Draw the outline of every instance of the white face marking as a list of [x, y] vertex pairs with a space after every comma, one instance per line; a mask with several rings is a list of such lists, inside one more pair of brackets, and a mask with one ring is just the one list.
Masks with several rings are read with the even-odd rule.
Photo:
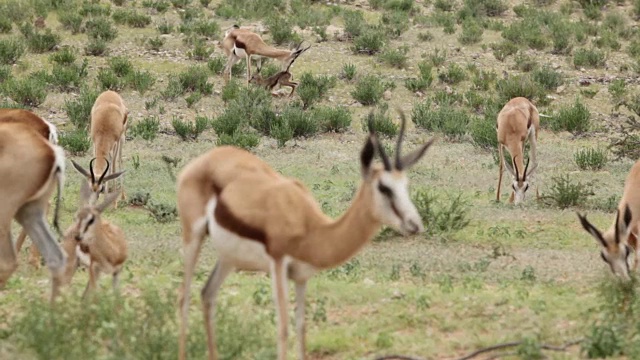
[[610, 266], [612, 272], [617, 276], [625, 280], [630, 280], [628, 260], [627, 262], [629, 249], [626, 245], [622, 245], [617, 253], [618, 254], [610, 254], [605, 247], [602, 249], [601, 254], [602, 259]]
[[424, 228], [421, 219], [415, 206], [412, 202], [408, 190], [408, 180], [404, 174], [400, 175], [393, 175], [389, 172], [383, 171], [377, 180], [373, 181], [374, 200], [379, 218], [381, 222], [394, 228], [403, 234], [412, 234], [424, 231]]
[[512, 188], [514, 191], [514, 204], [518, 204], [522, 203], [525, 199], [526, 193], [529, 187], [529, 185], [528, 181], [523, 181], [521, 186], [520, 187], [518, 181], [514, 179], [512, 184]]

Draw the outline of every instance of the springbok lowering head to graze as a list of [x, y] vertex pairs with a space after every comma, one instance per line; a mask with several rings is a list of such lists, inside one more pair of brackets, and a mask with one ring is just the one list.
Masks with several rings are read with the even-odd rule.
[[84, 176], [88, 183], [90, 190], [90, 194], [86, 198], [87, 204], [94, 204], [98, 199], [101, 194], [105, 193], [106, 189], [106, 183], [111, 180], [114, 180], [121, 176], [126, 171], [122, 171], [106, 175], [109, 171], [110, 165], [109, 161], [106, 161], [106, 167], [100, 176], [98, 178], [94, 171], [93, 165], [96, 158], [90, 159], [89, 168], [89, 172], [75, 161], [71, 160], [73, 166], [80, 174]]
[[0, 128], [0, 187], [0, 256], [0, 289], [4, 287], [7, 281], [17, 266], [17, 257], [11, 237], [11, 222], [14, 218], [25, 230], [43, 256], [52, 276], [51, 301], [58, 295], [62, 274], [65, 264], [65, 254], [47, 225], [46, 214], [50, 197], [57, 184], [58, 192], [53, 221], [54, 227], [58, 229], [58, 213], [64, 180], [65, 163], [63, 149], [52, 144], [29, 125], [18, 123], [1, 123]]
[[[429, 141], [413, 152], [404, 156], [400, 154], [406, 121], [404, 115], [396, 147], [395, 162], [390, 161], [374, 131], [371, 114], [369, 120], [369, 135], [360, 154], [362, 182], [349, 209], [338, 219], [334, 220], [325, 215], [309, 190], [299, 181], [281, 175], [260, 159], [245, 150], [228, 146], [218, 147], [191, 161], [180, 173], [177, 186], [178, 210], [182, 226], [185, 263], [184, 281], [180, 299], [181, 326], [179, 342], [180, 346], [180, 359], [186, 359], [186, 340], [190, 285], [204, 236], [209, 233], [218, 252], [218, 261], [201, 293], [210, 359], [217, 359], [214, 328], [211, 323], [215, 313], [215, 300], [221, 285], [228, 274], [235, 270], [262, 271], [271, 273], [277, 313], [278, 339], [278, 360], [286, 360], [288, 323], [287, 300], [287, 277], [296, 283], [296, 326], [299, 345], [299, 359], [305, 359], [304, 299], [307, 280], [318, 271], [338, 266], [354, 256], [379, 230], [382, 225], [392, 226], [404, 235], [423, 232], [423, 223], [409, 195], [406, 170], [418, 162], [434, 141]], [[376, 151], [382, 160], [383, 166], [371, 164]]]
[[293, 63], [302, 52], [306, 51], [310, 46], [299, 53], [293, 58], [291, 60], [286, 68], [267, 78], [266, 79], [261, 77], [260, 72], [262, 67], [260, 63], [257, 64], [257, 70], [255, 74], [251, 77], [250, 83], [259, 85], [270, 91], [272, 91], [275, 86], [279, 84], [281, 87], [286, 86], [290, 87], [291, 89], [289, 96], [290, 98], [292, 96], [295, 90], [299, 83], [291, 81], [292, 75], [289, 70]]
[[637, 270], [638, 266], [638, 247], [637, 242], [640, 218], [640, 175], [640, 160], [633, 165], [626, 179], [623, 194], [618, 206], [614, 220], [608, 230], [603, 233], [588, 221], [585, 215], [577, 214], [584, 229], [592, 235], [602, 247], [601, 253], [601, 257], [610, 267], [613, 273], [627, 280], [630, 278], [629, 274], [630, 272], [628, 259], [632, 252], [634, 256], [634, 262], [633, 271]]
[[[496, 200], [500, 201], [503, 166], [507, 168], [513, 179], [512, 187], [513, 191], [508, 201], [518, 204], [524, 201], [526, 192], [530, 186], [529, 179], [535, 171], [538, 165], [536, 155], [536, 147], [539, 130], [539, 114], [537, 108], [527, 99], [523, 97], [517, 97], [510, 100], [499, 113], [497, 119], [497, 134], [500, 166]], [[529, 159], [524, 166], [524, 158], [525, 142], [528, 137], [530, 144], [530, 160], [533, 160], [533, 164], [529, 169]], [[503, 153], [505, 146], [511, 156], [513, 165], [506, 163]]]
[[[228, 59], [223, 75], [225, 83], [230, 79], [232, 66], [245, 57], [247, 64], [247, 83], [249, 83], [251, 76], [251, 57], [255, 56], [272, 58], [282, 62], [281, 70], [286, 70], [289, 66], [291, 61], [296, 58], [303, 52], [309, 48], [301, 48], [299, 43], [294, 49], [290, 50], [280, 49], [267, 45], [258, 34], [246, 29], [240, 28], [234, 25], [232, 29], [225, 32], [225, 37], [220, 45]], [[260, 57], [257, 62], [260, 63]]]
[[[67, 235], [73, 235], [77, 243], [75, 251], [78, 259], [88, 258], [89, 280], [83, 296], [84, 297], [90, 292], [95, 289], [98, 278], [101, 273], [111, 274], [114, 291], [117, 291], [119, 275], [127, 258], [127, 243], [123, 232], [120, 227], [102, 218], [102, 212], [115, 201], [120, 194], [117, 192], [106, 194], [102, 203], [98, 204], [89, 204], [88, 198], [93, 194], [87, 182], [83, 182], [81, 192], [83, 206], [76, 212], [74, 224], [67, 231]], [[66, 281], [70, 281], [70, 277], [74, 274], [67, 271], [65, 275]], [[71, 252], [72, 245], [66, 245], [67, 252]]]
[[[93, 145], [93, 154], [96, 159], [95, 166], [96, 173], [102, 173], [107, 170], [108, 175], [112, 175], [122, 169], [122, 150], [125, 140], [125, 135], [127, 127], [128, 111], [123, 100], [118, 93], [109, 90], [102, 93], [98, 96], [91, 110], [91, 128], [90, 132]], [[123, 186], [124, 178], [120, 177], [120, 190], [123, 201], [126, 197]], [[111, 183], [107, 188], [108, 192], [115, 192], [115, 183]], [[111, 162], [111, 167], [107, 166], [109, 161]], [[115, 205], [117, 208], [117, 199]]]
[[[51, 123], [41, 118], [41, 117], [30, 111], [21, 109], [0, 109], [0, 123], [18, 123], [25, 124], [31, 127], [54, 145], [57, 145], [58, 141], [57, 128]], [[39, 267], [40, 263], [40, 257], [36, 246], [32, 246], [30, 249], [29, 263], [34, 267]], [[19, 254], [27, 235], [26, 231], [23, 228], [16, 241], [16, 253]]]

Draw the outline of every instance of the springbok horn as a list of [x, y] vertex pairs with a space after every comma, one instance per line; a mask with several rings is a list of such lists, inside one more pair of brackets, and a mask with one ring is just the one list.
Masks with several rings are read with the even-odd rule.
[[406, 124], [406, 117], [403, 111], [399, 109], [398, 109], [401, 119], [401, 125], [399, 134], [396, 145], [395, 164], [396, 169], [400, 171], [403, 169], [404, 165], [402, 164], [401, 155], [401, 149], [405, 130]]
[[95, 177], [93, 169], [93, 164], [96, 159], [97, 158], [93, 158], [90, 162], [89, 166], [91, 178], [92, 184], [95, 184]]
[[104, 178], [107, 173], [109, 169], [110, 165], [109, 161], [106, 159], [105, 158], [106, 163], [106, 167], [103, 173], [100, 178], [99, 177], [98, 183], [102, 183], [103, 178]]

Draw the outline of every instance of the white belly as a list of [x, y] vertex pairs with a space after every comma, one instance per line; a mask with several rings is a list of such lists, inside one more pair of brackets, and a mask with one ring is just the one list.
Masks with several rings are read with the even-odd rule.
[[[206, 214], [209, 234], [212, 239], [212, 242], [218, 253], [219, 258], [229, 262], [238, 270], [269, 272], [271, 264], [273, 260], [267, 252], [264, 244], [259, 241], [242, 237], [224, 228], [217, 223], [213, 215], [217, 201], [216, 198], [212, 198], [207, 205]], [[286, 255], [285, 262], [290, 270], [290, 274], [297, 280], [305, 280], [314, 275], [317, 271], [314, 267], [306, 263], [300, 261]]]
[[239, 48], [234, 45], [233, 49], [232, 50], [233, 54], [237, 56], [242, 58], [246, 57], [246, 53], [244, 49], [240, 48]]

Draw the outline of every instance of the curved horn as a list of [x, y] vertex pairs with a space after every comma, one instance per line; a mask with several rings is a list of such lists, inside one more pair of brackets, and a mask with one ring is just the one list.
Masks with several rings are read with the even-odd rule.
[[515, 170], [516, 180], [519, 180], [519, 172], [516, 161], [517, 156], [518, 155], [514, 156], [512, 160], [513, 166]]
[[95, 184], [95, 175], [93, 169], [93, 164], [96, 159], [97, 158], [93, 158], [90, 162], [89, 167], [91, 178], [92, 184]]
[[525, 167], [523, 174], [523, 179], [521, 180], [525, 181], [527, 176], [528, 176], [527, 170], [529, 166], [530, 158], [528, 158]]
[[374, 141], [377, 148], [379, 154], [383, 162], [385, 171], [391, 171], [392, 167], [391, 168], [391, 163], [385, 151], [383, 146], [377, 136], [374, 127], [374, 120], [375, 116], [373, 110], [368, 114], [367, 119], [368, 129], [371, 137]]
[[402, 110], [398, 109], [401, 119], [401, 123], [399, 135], [397, 141], [395, 155], [395, 167], [398, 171], [402, 170], [404, 166], [401, 159], [401, 149], [405, 130], [406, 124], [406, 116]]
[[110, 165], [109, 161], [106, 159], [105, 158], [106, 163], [106, 167], [104, 171], [100, 177], [98, 181], [99, 184], [102, 183], [103, 178], [104, 178], [107, 173], [109, 169]]

